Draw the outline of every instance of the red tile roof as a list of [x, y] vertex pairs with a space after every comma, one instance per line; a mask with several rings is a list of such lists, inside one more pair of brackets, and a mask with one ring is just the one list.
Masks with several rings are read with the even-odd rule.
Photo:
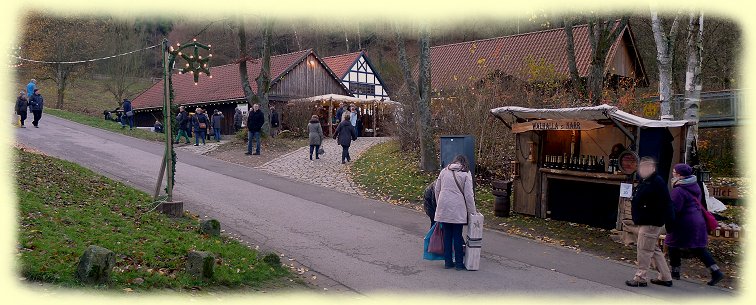
[[[226, 65], [211, 67], [210, 71], [213, 78], [201, 75], [199, 83], [195, 86], [192, 74], [173, 74], [174, 103], [180, 105], [200, 104], [210, 102], [231, 101], [245, 98], [241, 85], [238, 62]], [[292, 68], [313, 51], [310, 49], [271, 57], [271, 86], [275, 83], [283, 74]], [[163, 84], [161, 80], [135, 98], [132, 102], [134, 109], [161, 108], [163, 99]], [[261, 61], [251, 59], [248, 63], [248, 75], [253, 92], [257, 91], [257, 86], [255, 80], [259, 74]]]
[[[498, 70], [505, 74], [527, 79], [526, 69], [528, 57], [537, 60], [543, 59], [546, 64], [553, 65], [554, 71], [568, 77], [569, 73], [567, 60], [566, 37], [563, 28], [554, 29], [494, 38], [443, 45], [431, 47], [430, 51], [432, 71], [431, 84], [432, 88], [441, 90], [463, 86], [479, 79], [492, 72]], [[587, 76], [590, 63], [591, 52], [588, 37], [588, 26], [584, 25], [574, 26], [573, 31], [577, 69], [580, 76]], [[609, 59], [613, 58], [617, 43], [624, 36], [623, 32], [610, 50]]]
[[328, 57], [324, 57], [323, 60], [339, 78], [343, 79], [343, 78], [347, 73], [359, 56], [363, 54], [363, 51], [356, 52], [338, 55]]

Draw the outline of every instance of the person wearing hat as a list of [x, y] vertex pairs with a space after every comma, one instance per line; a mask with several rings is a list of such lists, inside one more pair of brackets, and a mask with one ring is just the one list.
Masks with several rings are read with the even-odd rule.
[[133, 130], [134, 124], [134, 114], [131, 101], [127, 99], [123, 99], [122, 108], [123, 106], [124, 117], [126, 122], [122, 122], [122, 128], [125, 128], [126, 124], [127, 121], [130, 128], [128, 129]]
[[711, 278], [707, 285], [716, 285], [724, 276], [707, 248], [708, 236], [705, 219], [701, 211], [705, 208], [700, 199], [702, 191], [693, 172], [692, 167], [686, 164], [678, 164], [673, 167], [671, 199], [675, 216], [673, 222], [667, 226], [667, 234], [665, 240], [668, 249], [672, 278], [679, 280], [681, 269], [681, 249], [688, 249], [693, 254], [710, 270]]
[[20, 128], [25, 128], [24, 123], [27, 117], [27, 112], [28, 104], [27, 95], [25, 91], [20, 91], [18, 98], [17, 96], [17, 101], [15, 109], [18, 116], [20, 116]]
[[32, 96], [29, 102], [29, 107], [33, 115], [33, 119], [32, 123], [35, 128], [38, 128], [39, 122], [41, 118], [44, 106], [44, 102], [43, 98], [39, 92], [39, 88], [35, 88]]
[[648, 278], [647, 274], [653, 262], [659, 274], [657, 279], [651, 279], [650, 283], [670, 287], [672, 286], [672, 279], [668, 265], [663, 253], [657, 243], [663, 226], [670, 221], [672, 214], [671, 200], [667, 183], [656, 173], [656, 161], [651, 157], [642, 157], [638, 167], [638, 175], [641, 179], [631, 201], [631, 210], [632, 220], [637, 229], [637, 270], [633, 279], [626, 281], [626, 286], [637, 287], [646, 287], [648, 283]]

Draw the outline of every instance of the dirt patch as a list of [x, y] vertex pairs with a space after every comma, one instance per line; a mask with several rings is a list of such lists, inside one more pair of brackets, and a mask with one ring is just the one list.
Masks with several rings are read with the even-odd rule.
[[247, 148], [247, 142], [238, 139], [234, 139], [227, 143], [221, 145], [214, 150], [205, 155], [225, 161], [249, 167], [258, 167], [282, 155], [293, 151], [304, 146], [308, 145], [308, 139], [304, 138], [289, 138], [287, 139], [267, 139], [262, 141], [261, 151], [261, 155], [245, 155]]

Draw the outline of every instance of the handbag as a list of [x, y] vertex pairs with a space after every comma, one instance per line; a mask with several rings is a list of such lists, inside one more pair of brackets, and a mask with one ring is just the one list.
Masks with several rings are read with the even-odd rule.
[[703, 216], [705, 220], [706, 226], [706, 228], [708, 232], [715, 231], [718, 226], [718, 222], [712, 213], [705, 207], [703, 205], [699, 198], [698, 198], [692, 193], [686, 189], [686, 193], [687, 192], [692, 195], [697, 204], [697, 205]]
[[199, 121], [199, 117], [196, 119], [198, 120], [198, 124], [200, 129], [206, 129], [207, 127], [207, 125], [205, 121], [204, 123]]
[[325, 152], [323, 148], [321, 148], [323, 147], [319, 148], [318, 153], [319, 155], [323, 155]]
[[127, 117], [132, 117], [134, 115], [133, 111], [127, 111], [126, 114]]
[[444, 260], [444, 256], [442, 255], [429, 252], [429, 248], [430, 240], [434, 231], [436, 227], [442, 225], [436, 221], [430, 229], [426, 235], [424, 239], [424, 244], [423, 259], [428, 260]]
[[428, 252], [433, 254], [444, 255], [443, 233], [440, 225], [436, 225], [438, 226], [434, 226], [433, 230], [429, 239], [428, 246]]

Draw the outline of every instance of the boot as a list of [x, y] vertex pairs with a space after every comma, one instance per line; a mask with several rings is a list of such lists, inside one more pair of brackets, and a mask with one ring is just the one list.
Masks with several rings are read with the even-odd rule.
[[714, 286], [718, 283], [723, 279], [724, 275], [721, 271], [721, 270], [718, 269], [711, 272], [711, 280], [706, 284], [710, 286]]
[[680, 280], [680, 267], [672, 267], [671, 273], [671, 277], [675, 280]]

